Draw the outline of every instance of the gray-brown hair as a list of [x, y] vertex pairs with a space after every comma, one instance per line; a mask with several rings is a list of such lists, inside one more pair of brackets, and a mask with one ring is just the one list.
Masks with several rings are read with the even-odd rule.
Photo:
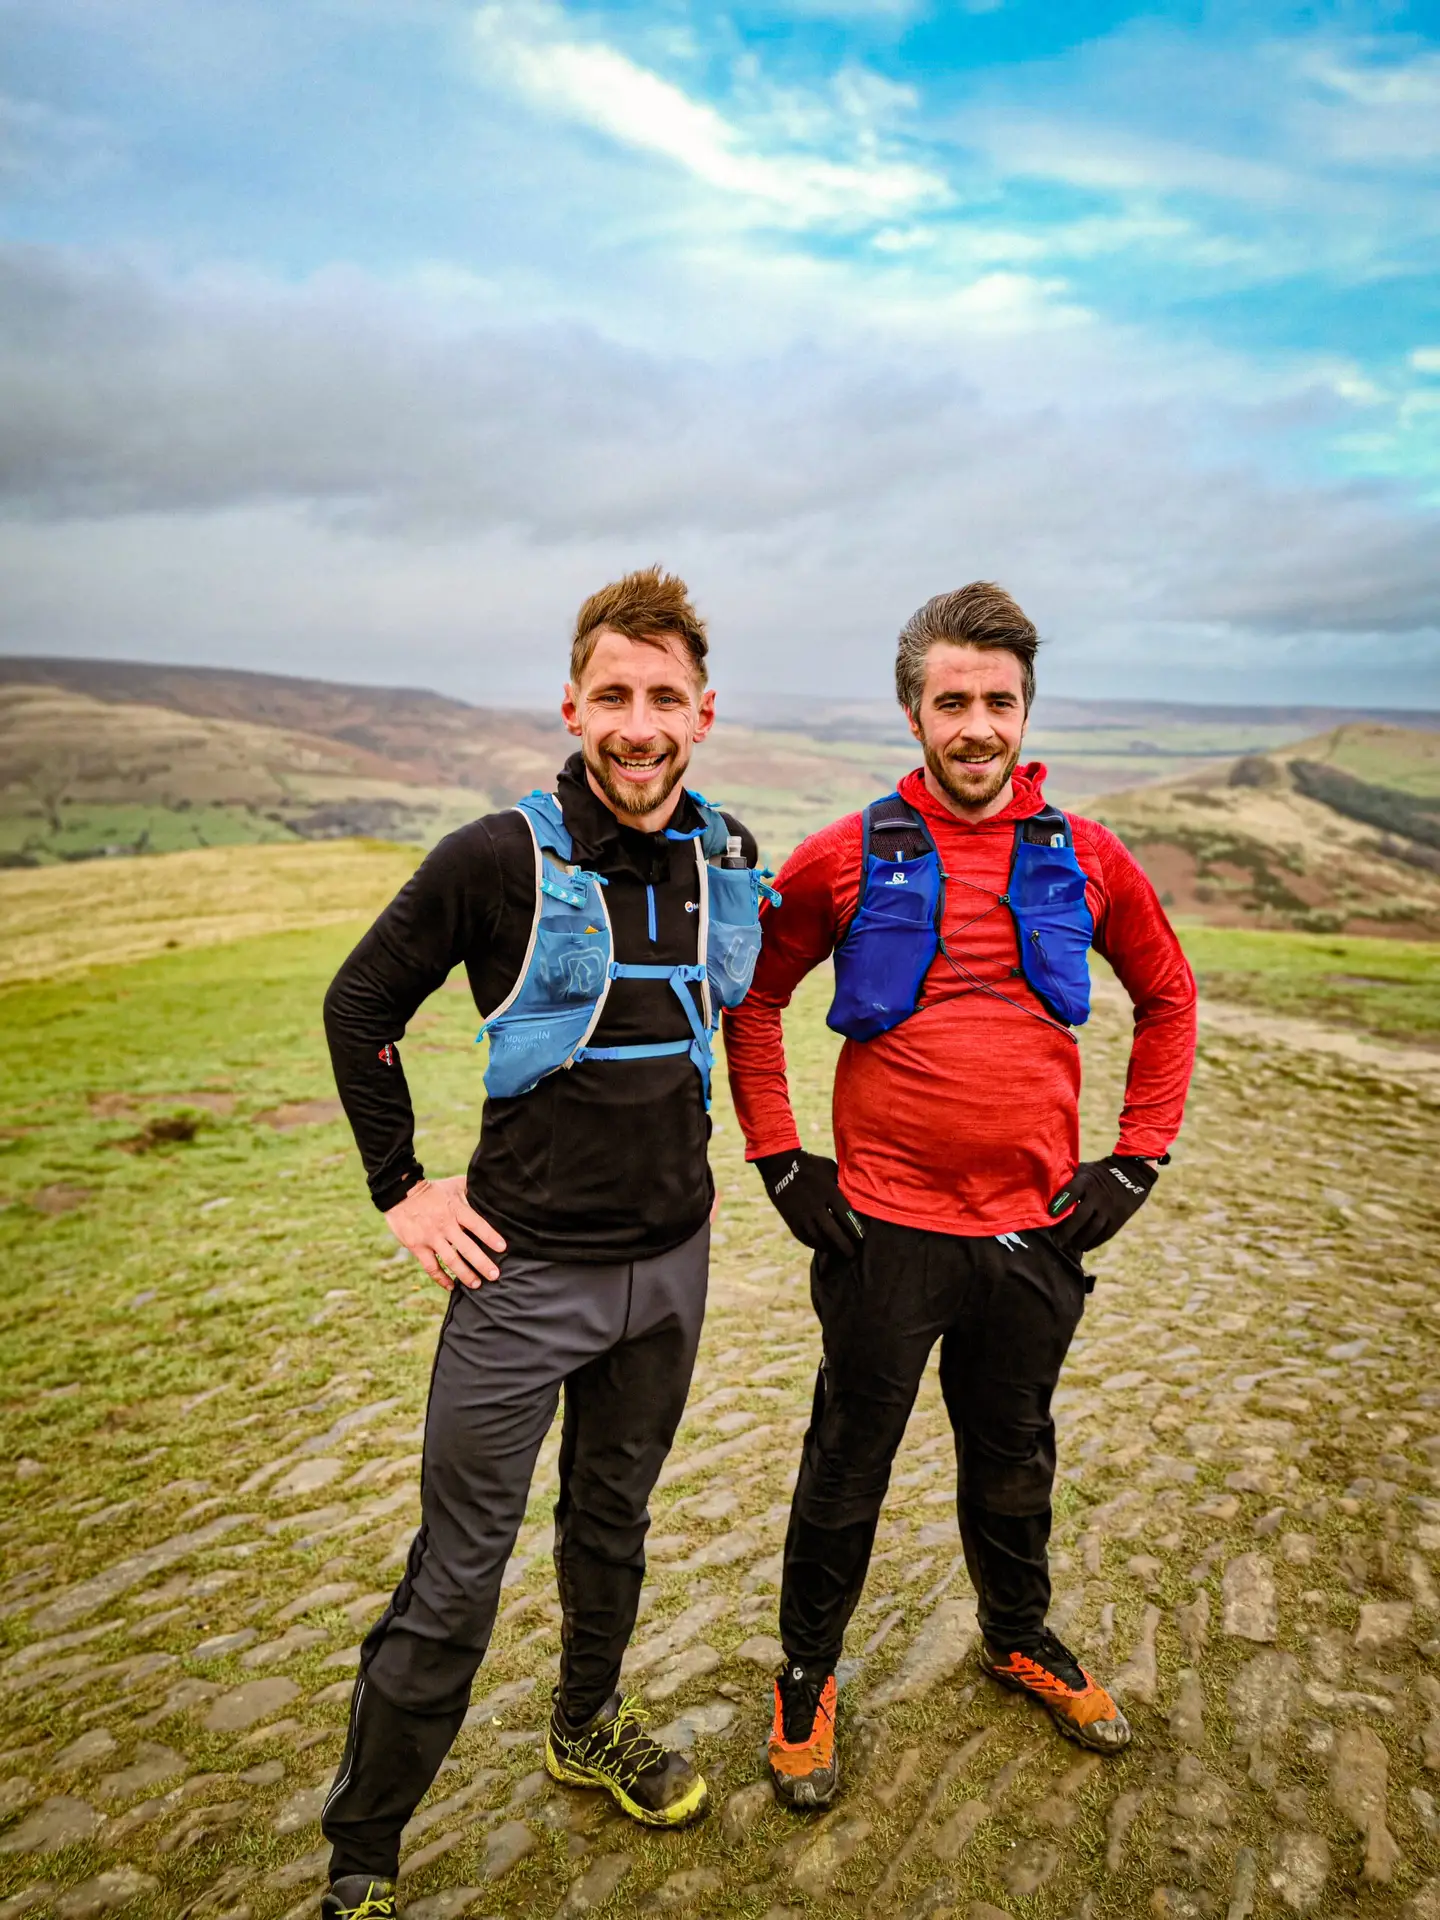
[[932, 597], [910, 617], [899, 635], [894, 679], [898, 701], [911, 716], [918, 716], [923, 696], [927, 658], [934, 645], [944, 643], [1011, 652], [1020, 662], [1025, 709], [1028, 713], [1035, 695], [1034, 659], [1040, 640], [1035, 627], [1010, 595], [993, 582], [974, 582], [958, 590]]

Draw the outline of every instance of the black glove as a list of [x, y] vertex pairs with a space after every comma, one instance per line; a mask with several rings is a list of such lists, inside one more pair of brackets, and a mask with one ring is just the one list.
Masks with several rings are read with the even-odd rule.
[[755, 1163], [769, 1196], [794, 1237], [813, 1250], [829, 1249], [850, 1258], [854, 1256], [865, 1232], [838, 1185], [838, 1169], [836, 1160], [797, 1149], [756, 1159]]
[[1081, 1255], [1109, 1241], [1131, 1218], [1147, 1198], [1158, 1177], [1158, 1168], [1141, 1157], [1112, 1155], [1103, 1160], [1081, 1164], [1049, 1204], [1048, 1213], [1054, 1218], [1073, 1205], [1075, 1210], [1053, 1230], [1056, 1243], [1072, 1254]]

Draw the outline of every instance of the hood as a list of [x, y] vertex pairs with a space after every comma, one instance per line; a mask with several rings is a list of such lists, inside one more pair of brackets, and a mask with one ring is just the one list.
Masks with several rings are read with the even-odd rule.
[[1043, 786], [1048, 771], [1043, 763], [1034, 761], [1017, 767], [1012, 777], [1012, 798], [1006, 807], [982, 821], [968, 822], [958, 817], [932, 798], [925, 787], [923, 768], [914, 769], [903, 777], [897, 788], [901, 796], [928, 820], [952, 828], [978, 828], [1028, 818], [1039, 812], [1045, 804]]

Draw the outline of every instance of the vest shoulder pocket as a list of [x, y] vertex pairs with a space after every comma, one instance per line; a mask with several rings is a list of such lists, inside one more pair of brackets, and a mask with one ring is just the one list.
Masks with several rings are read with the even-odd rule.
[[758, 876], [750, 869], [727, 869], [711, 866], [708, 871], [709, 917], [706, 960], [707, 978], [712, 998], [719, 1006], [733, 1008], [743, 1000], [751, 985], [760, 950], [761, 938], [758, 915], [760, 892]]

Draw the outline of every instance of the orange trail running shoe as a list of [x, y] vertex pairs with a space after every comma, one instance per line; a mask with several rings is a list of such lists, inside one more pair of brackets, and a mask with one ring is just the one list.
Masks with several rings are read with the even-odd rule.
[[1131, 1742], [1131, 1727], [1111, 1695], [1091, 1678], [1068, 1649], [1047, 1629], [1026, 1649], [1000, 1653], [984, 1640], [979, 1658], [981, 1669], [1003, 1686], [1030, 1696], [1048, 1711], [1062, 1733], [1084, 1747], [1100, 1753], [1117, 1754]]
[[828, 1805], [838, 1786], [838, 1760], [835, 1747], [836, 1679], [832, 1671], [806, 1669], [800, 1662], [787, 1661], [774, 1682], [774, 1717], [767, 1750], [773, 1788], [780, 1803], [795, 1809], [819, 1809]]

